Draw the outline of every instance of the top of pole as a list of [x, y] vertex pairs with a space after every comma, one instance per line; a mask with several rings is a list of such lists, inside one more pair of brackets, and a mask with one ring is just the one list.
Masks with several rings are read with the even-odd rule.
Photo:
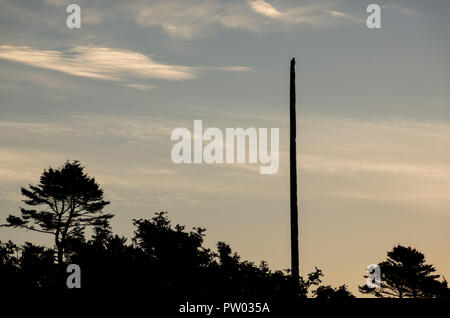
[[295, 109], [296, 100], [295, 87], [295, 76], [296, 78], [295, 71], [295, 58], [294, 56], [291, 60], [290, 65], [290, 106]]
[[[291, 60], [290, 64], [290, 68], [291, 86], [291, 96], [292, 94], [292, 93], [295, 94], [295, 58], [294, 56]], [[295, 96], [293, 96], [294, 100], [294, 104], [295, 102]], [[293, 90], [294, 92], [292, 92]], [[292, 96], [291, 97], [292, 99]]]

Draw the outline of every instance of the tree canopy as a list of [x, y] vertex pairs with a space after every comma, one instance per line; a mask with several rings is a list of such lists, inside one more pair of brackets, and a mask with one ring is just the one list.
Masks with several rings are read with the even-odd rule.
[[426, 263], [424, 254], [414, 248], [397, 245], [392, 250], [387, 252], [387, 260], [379, 263], [381, 274], [381, 283], [380, 288], [370, 288], [366, 285], [359, 287], [360, 292], [367, 294], [371, 294], [381, 298], [385, 297], [394, 298], [424, 298], [449, 297], [449, 291], [446, 280], [439, 281], [440, 275], [435, 274], [436, 270], [433, 265]]
[[113, 214], [103, 214], [102, 209], [110, 203], [103, 199], [103, 191], [96, 182], [95, 178], [88, 176], [78, 161], [68, 162], [58, 169], [49, 168], [43, 172], [37, 185], [29, 185], [29, 188], [21, 187], [21, 193], [26, 198], [22, 201], [31, 208], [21, 208], [21, 216], [8, 215], [5, 226], [20, 228], [53, 235], [57, 250], [58, 262], [62, 264], [65, 245], [68, 238], [79, 235], [87, 226], [106, 226]]
[[[281, 300], [292, 299], [291, 278], [289, 271], [272, 271], [266, 262], [262, 261], [259, 265], [244, 260], [224, 242], [217, 242], [215, 250], [204, 247], [205, 228], [198, 228], [188, 231], [181, 225], [172, 226], [166, 212], [157, 212], [153, 218], [134, 220], [135, 232], [130, 241], [123, 237], [114, 234], [108, 226], [96, 226], [91, 237], [87, 240], [83, 235], [71, 237], [66, 243], [66, 257], [68, 263], [78, 264], [82, 270], [82, 289], [86, 291], [99, 291], [103, 293], [119, 293], [125, 291], [145, 291], [149, 297], [159, 298], [181, 299], [187, 296], [199, 299], [211, 298], [220, 299], [231, 297], [245, 299], [262, 299]], [[29, 243], [19, 246], [11, 242], [0, 243], [0, 274], [1, 288], [5, 290], [20, 290], [27, 289], [52, 290], [57, 288], [57, 265], [53, 249]], [[322, 272], [317, 267], [315, 271], [299, 279], [296, 300], [304, 299], [313, 289], [321, 284]]]

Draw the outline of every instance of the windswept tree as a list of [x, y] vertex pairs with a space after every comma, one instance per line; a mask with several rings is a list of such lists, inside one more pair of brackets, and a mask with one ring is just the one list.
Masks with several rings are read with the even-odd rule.
[[87, 226], [107, 226], [113, 214], [104, 214], [102, 210], [109, 202], [103, 200], [103, 191], [96, 182], [95, 178], [90, 177], [83, 171], [84, 169], [77, 160], [72, 162], [67, 161], [63, 166], [57, 169], [50, 168], [42, 173], [39, 184], [35, 185], [30, 184], [28, 189], [21, 187], [21, 193], [26, 199], [22, 201], [30, 208], [21, 208], [21, 216], [10, 215], [6, 218], [7, 223], [2, 226], [20, 228], [53, 235], [57, 253], [58, 264], [63, 265], [64, 251], [67, 241], [74, 236], [79, 236]]
[[380, 288], [370, 288], [366, 285], [359, 287], [360, 292], [367, 294], [371, 294], [377, 297], [384, 298], [449, 298], [449, 290], [446, 280], [439, 280], [440, 275], [435, 274], [436, 270], [433, 265], [426, 263], [424, 254], [414, 248], [397, 245], [391, 251], [387, 252], [387, 260], [379, 264], [381, 272], [381, 283]]

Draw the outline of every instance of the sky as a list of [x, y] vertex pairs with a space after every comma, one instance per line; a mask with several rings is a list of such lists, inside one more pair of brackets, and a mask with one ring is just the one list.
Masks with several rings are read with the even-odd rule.
[[[357, 286], [366, 283], [363, 277], [367, 265], [384, 261], [387, 251], [397, 244], [418, 248], [443, 276], [450, 278], [450, 31], [449, 1], [262, 1], [213, 0], [205, 1], [76, 1], [81, 9], [81, 29], [69, 29], [66, 25], [68, 0], [15, 1], [0, 0], [0, 220], [11, 214], [18, 215], [21, 204], [20, 186], [37, 183], [44, 168], [61, 166], [66, 160], [79, 160], [102, 187], [111, 204], [106, 211], [116, 214], [111, 223], [115, 232], [131, 238], [133, 231], [132, 218], [150, 218], [158, 211], [168, 211], [172, 223], [206, 227], [206, 245], [212, 248], [217, 241], [226, 241], [242, 258], [257, 262], [265, 259], [273, 270], [290, 267], [289, 218], [289, 60], [296, 56], [299, 185], [300, 273], [305, 275], [318, 267], [324, 271], [326, 284], [346, 284], [358, 297]], [[175, 142], [170, 139], [172, 130], [182, 126], [192, 131], [195, 119], [202, 119], [204, 128], [280, 128], [280, 168], [276, 174], [259, 174], [259, 164], [174, 164], [169, 155]], [[43, 234], [1, 228], [0, 240], [31, 241], [51, 246], [51, 238]], [[381, 6], [381, 29], [368, 29], [366, 7], [373, 2]]]

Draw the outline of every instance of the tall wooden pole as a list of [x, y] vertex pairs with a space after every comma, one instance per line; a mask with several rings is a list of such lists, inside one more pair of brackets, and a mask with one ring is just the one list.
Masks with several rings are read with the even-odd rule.
[[295, 58], [292, 58], [290, 65], [290, 213], [291, 235], [291, 263], [292, 279], [294, 283], [297, 283], [299, 279], [299, 253], [298, 230], [298, 214], [297, 191], [297, 184], [296, 139], [296, 97], [295, 74]]

